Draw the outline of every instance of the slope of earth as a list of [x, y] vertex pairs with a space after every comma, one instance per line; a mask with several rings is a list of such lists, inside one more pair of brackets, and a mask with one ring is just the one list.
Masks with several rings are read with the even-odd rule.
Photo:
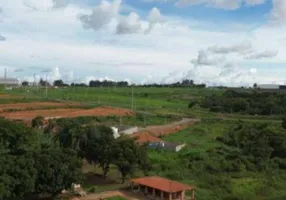
[[1, 113], [0, 116], [10, 119], [23, 120], [30, 120], [36, 117], [37, 116], [42, 116], [46, 118], [63, 118], [68, 117], [89, 116], [113, 116], [111, 115], [118, 116], [129, 116], [134, 115], [136, 114], [132, 110], [119, 108], [107, 107], [96, 107], [98, 108], [88, 109], [79, 109], [75, 108], [65, 109], [54, 109], [44, 110], [22, 111], [5, 113]]

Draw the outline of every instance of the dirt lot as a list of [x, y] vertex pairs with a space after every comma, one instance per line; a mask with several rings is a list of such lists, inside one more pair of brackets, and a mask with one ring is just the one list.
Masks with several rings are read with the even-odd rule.
[[49, 108], [66, 107], [75, 106], [79, 104], [71, 103], [66, 103], [48, 102], [30, 102], [28, 103], [22, 103], [4, 104], [0, 104], [0, 112], [8, 111], [9, 110], [14, 109], [21, 110], [34, 109]]
[[79, 109], [75, 108], [65, 109], [60, 108], [58, 109], [40, 110], [22, 111], [3, 113], [0, 114], [0, 116], [2, 116], [9, 119], [26, 120], [30, 120], [36, 117], [37, 116], [42, 116], [46, 118], [63, 118], [68, 117], [89, 116], [113, 116], [111, 115], [122, 116], [135, 115], [135, 112], [132, 111], [128, 109], [119, 108], [107, 107], [97, 107], [99, 108], [87, 109]]
[[180, 121], [165, 125], [157, 126], [149, 126], [143, 129], [142, 131], [146, 131], [150, 133], [155, 136], [159, 137], [160, 136], [165, 136], [170, 134], [175, 133], [188, 127], [199, 121], [198, 119], [191, 119], [185, 118], [187, 119], [183, 119]]

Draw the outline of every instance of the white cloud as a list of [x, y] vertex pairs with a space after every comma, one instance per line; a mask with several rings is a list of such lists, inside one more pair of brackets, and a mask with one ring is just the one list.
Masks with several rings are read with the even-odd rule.
[[56, 8], [60, 8], [65, 7], [69, 4], [70, 0], [53, 0], [53, 7]]
[[[64, 9], [53, 9], [52, 4], [47, 7], [38, 5], [38, 10], [32, 10], [24, 5], [20, 5], [18, 0], [3, 1], [3, 9], [5, 13], [5, 22], [1, 24], [1, 31], [9, 40], [0, 44], [0, 60], [12, 69], [26, 69], [14, 75], [29, 77], [35, 71], [39, 74], [42, 69], [57, 65], [62, 73], [54, 73], [53, 77], [60, 77], [66, 80], [74, 80], [74, 76], [83, 78], [89, 76], [94, 78], [109, 77], [116, 80], [122, 80], [127, 77], [138, 83], [142, 80], [149, 82], [176, 82], [188, 77], [200, 82], [205, 82], [209, 84], [216, 84], [221, 83], [229, 85], [252, 84], [254, 79], [262, 81], [280, 81], [286, 74], [285, 70], [278, 71], [280, 65], [286, 64], [286, 53], [285, 48], [286, 44], [285, 29], [281, 27], [262, 26], [248, 32], [244, 29], [240, 31], [230, 31], [226, 28], [220, 31], [216, 30], [216, 24], [204, 21], [184, 19], [174, 16], [164, 16], [164, 21], [159, 9], [153, 8], [149, 14], [134, 10], [134, 18], [127, 20], [128, 26], [140, 21], [141, 29], [126, 28], [128, 33], [138, 32], [143, 33], [150, 27], [151, 23], [157, 24], [152, 29], [152, 34], [131, 34], [127, 36], [115, 34], [117, 24], [122, 23], [120, 19], [128, 19], [131, 9], [122, 11], [124, 4], [118, 6], [119, 11], [112, 12], [115, 2], [98, 4], [100, 5], [96, 7], [104, 10], [96, 13], [96, 18], [90, 7], [79, 6], [75, 4], [70, 4]], [[271, 49], [277, 50], [278, 54], [273, 60], [267, 59], [243, 59], [248, 56], [261, 54], [265, 56], [264, 50], [269, 48], [271, 42]], [[81, 20], [77, 20], [80, 13], [87, 17], [88, 28], [101, 31], [87, 31], [83, 29]], [[104, 22], [98, 22], [98, 16], [103, 16]], [[108, 7], [105, 14], [104, 5]], [[269, 73], [264, 69], [266, 65]], [[268, 67], [271, 66], [271, 74]], [[72, 71], [75, 75], [69, 75]], [[31, 69], [35, 66], [39, 67]], [[272, 70], [276, 67], [276, 71]]]
[[147, 17], [148, 23], [149, 21], [149, 26], [147, 30], [146, 29], [145, 33], [150, 33], [156, 25], [157, 24], [161, 22], [162, 22], [163, 19], [161, 18], [163, 18], [161, 13], [159, 9], [155, 7], [151, 9]]
[[245, 0], [245, 2], [249, 5], [254, 5], [252, 6], [256, 5], [259, 5], [265, 3], [265, 0]]
[[271, 16], [274, 22], [277, 23], [286, 23], [286, 1], [284, 0], [273, 0], [273, 8], [271, 12]]
[[0, 35], [0, 42], [3, 41], [7, 40], [6, 39], [4, 36]]
[[23, 5], [33, 10], [38, 10], [45, 11], [53, 7], [53, 1], [51, 0], [40, 0], [42, 1], [36, 0], [22, 0]]
[[213, 46], [208, 48], [209, 51], [213, 53], [221, 54], [236, 53], [244, 53], [251, 52], [252, 50], [252, 46], [250, 42], [243, 42], [238, 44], [227, 46]]
[[278, 51], [265, 51], [261, 52], [258, 52], [253, 54], [249, 54], [251, 55], [245, 57], [245, 59], [256, 59], [271, 58], [276, 57], [278, 55]]
[[110, 2], [104, 0], [104, 1], [101, 2], [99, 6], [98, 6], [93, 9], [91, 14], [83, 14], [79, 16], [79, 18], [81, 21], [84, 27], [85, 28], [90, 29], [99, 30], [106, 27], [110, 22], [111, 24], [112, 19], [116, 18], [118, 16], [121, 2], [121, 0], [115, 0], [111, 3], [108, 3]]
[[127, 17], [123, 16], [121, 18], [118, 24], [117, 23], [116, 32], [118, 34], [124, 34], [137, 33], [142, 31], [142, 24], [140, 20], [140, 18], [136, 13], [132, 12]]
[[197, 58], [192, 60], [191, 63], [193, 63], [195, 65], [215, 65], [223, 61], [223, 58], [219, 57], [211, 57], [211, 55], [208, 51], [200, 50], [198, 53], [198, 54]]
[[242, 3], [242, 0], [178, 0], [176, 3], [177, 6], [180, 7], [190, 6], [202, 4], [207, 6], [217, 8], [229, 10], [234, 10], [240, 8]]

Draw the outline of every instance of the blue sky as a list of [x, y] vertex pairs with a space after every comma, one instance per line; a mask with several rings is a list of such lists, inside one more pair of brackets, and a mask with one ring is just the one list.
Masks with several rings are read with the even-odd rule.
[[35, 72], [37, 79], [48, 75], [50, 81], [57, 79], [63, 79], [68, 82], [82, 81], [87, 82], [93, 79], [99, 79], [126, 80], [137, 83], [150, 83], [154, 82], [167, 83], [178, 81], [188, 78], [211, 85], [251, 85], [255, 82], [262, 83], [285, 83], [286, 67], [286, 37], [285, 33], [286, 17], [286, 0], [280, 0], [113, 0], [0, 0], [0, 76], [4, 72], [4, 68], [8, 68], [9, 75], [24, 80], [32, 80]]

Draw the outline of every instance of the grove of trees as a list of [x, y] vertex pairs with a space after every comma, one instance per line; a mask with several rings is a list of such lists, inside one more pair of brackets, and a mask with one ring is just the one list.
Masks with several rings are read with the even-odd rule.
[[0, 118], [0, 199], [11, 200], [32, 199], [42, 197], [47, 197], [54, 198], [65, 189], [70, 189], [73, 183], [81, 183], [83, 179], [81, 170], [84, 159], [93, 165], [102, 168], [104, 177], [106, 177], [112, 165], [116, 166], [122, 177], [122, 182], [136, 170], [141, 170], [145, 172], [149, 169], [146, 148], [137, 146], [134, 140], [129, 138], [120, 138], [115, 140], [113, 136], [113, 132], [109, 127], [103, 126], [95, 126], [91, 125], [85, 126], [71, 119], [60, 119], [56, 121], [52, 121], [45, 129], [38, 129], [42, 124], [42, 117], [38, 117], [33, 120], [33, 128], [26, 127], [24, 124]]
[[244, 114], [257, 115], [263, 115], [286, 114], [286, 94], [282, 93], [264, 93], [255, 91], [251, 92], [237, 92], [229, 90], [221, 95], [214, 95], [208, 96], [203, 99], [201, 103], [201, 107], [210, 109], [210, 111], [215, 112], [240, 113]]

